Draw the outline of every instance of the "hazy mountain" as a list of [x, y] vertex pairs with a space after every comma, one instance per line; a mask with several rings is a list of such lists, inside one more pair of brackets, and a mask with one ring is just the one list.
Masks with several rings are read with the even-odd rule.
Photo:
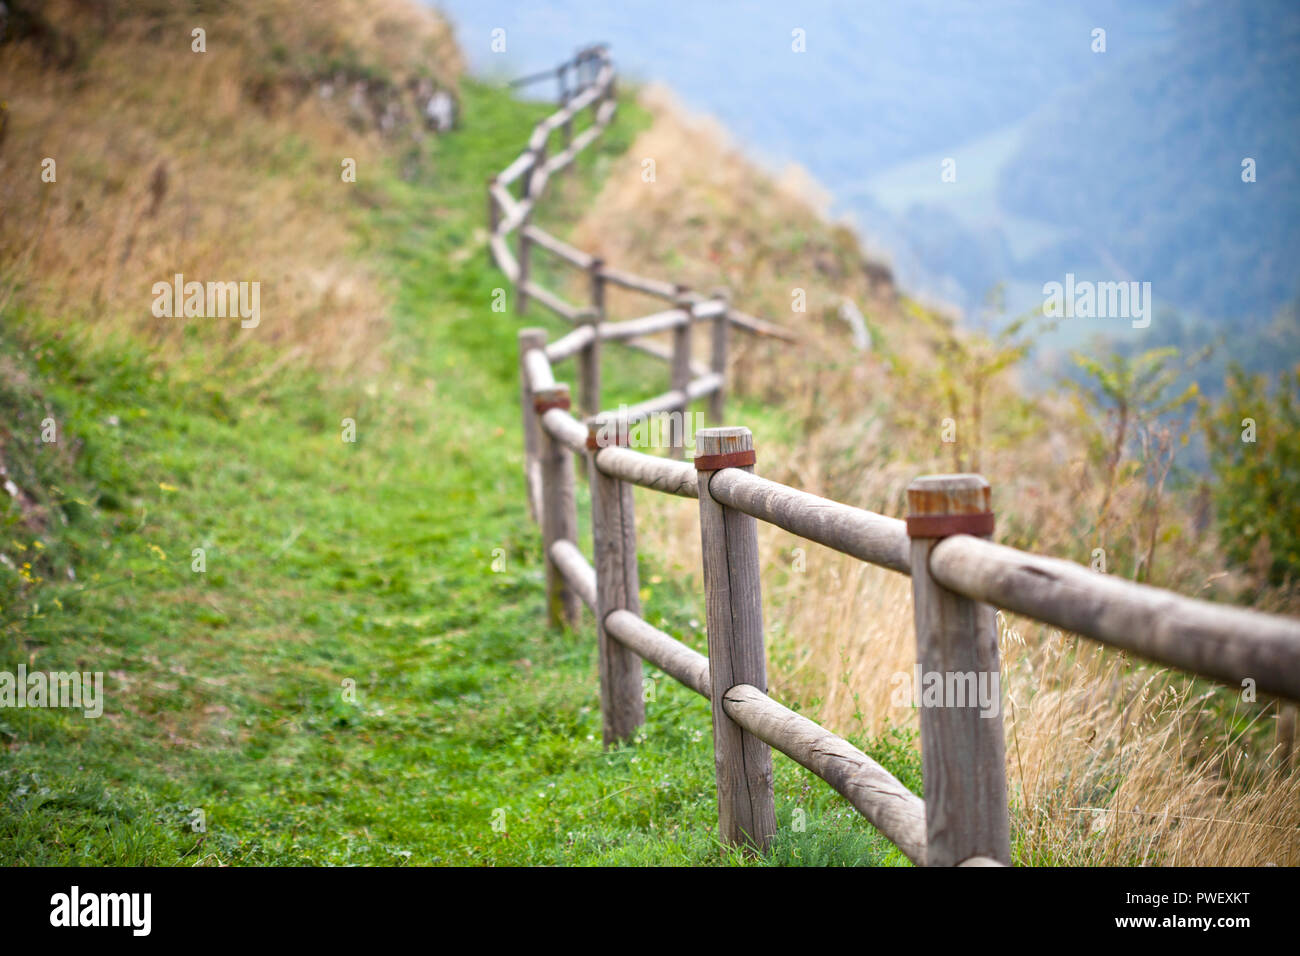
[[[1068, 6], [1029, 0], [975, 5], [957, 0], [919, 0], [907, 4], [690, 2], [659, 0], [596, 5], [584, 0], [539, 0], [522, 6], [499, 0], [445, 0], [472, 67], [501, 75], [546, 67], [590, 39], [608, 41], [624, 74], [669, 83], [691, 106], [714, 113], [769, 166], [797, 160], [832, 191], [838, 212], [852, 216], [870, 246], [888, 254], [904, 287], [973, 310], [993, 283], [1007, 282], [1009, 306], [1020, 309], [1042, 302], [1041, 286], [1072, 271], [1083, 278], [1150, 280], [1157, 305], [1221, 319], [1269, 316], [1299, 291], [1289, 259], [1300, 238], [1296, 161], [1300, 141], [1300, 6], [1293, 2], [1217, 3], [1176, 0], [1140, 3], [1105, 0]], [[507, 30], [507, 52], [493, 55], [488, 42], [493, 27]], [[1242, 158], [1257, 160], [1257, 183], [1241, 182]], [[955, 160], [956, 183], [940, 180], [944, 159]], [[806, 53], [791, 50], [794, 30], [804, 31]], [[1105, 29], [1106, 51], [1094, 52], [1094, 29]]]

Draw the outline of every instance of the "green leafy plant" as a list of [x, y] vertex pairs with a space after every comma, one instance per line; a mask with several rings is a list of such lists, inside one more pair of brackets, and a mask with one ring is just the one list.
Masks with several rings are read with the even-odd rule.
[[1225, 553], [1234, 563], [1251, 567], [1274, 586], [1300, 580], [1300, 364], [1282, 376], [1272, 390], [1265, 375], [1248, 375], [1235, 364], [1229, 371], [1225, 394], [1218, 402], [1201, 404], [1200, 419], [1215, 479], [1212, 495]]

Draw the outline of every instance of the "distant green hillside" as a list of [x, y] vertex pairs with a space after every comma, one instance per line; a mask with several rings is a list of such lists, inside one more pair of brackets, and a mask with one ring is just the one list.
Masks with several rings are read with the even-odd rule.
[[[1017, 272], [1059, 273], [1061, 262], [1123, 270], [1131, 278], [1152, 282], [1157, 301], [1214, 318], [1267, 317], [1300, 291], [1292, 254], [1300, 244], [1300, 175], [1294, 161], [1300, 149], [1300, 6], [1288, 1], [1244, 5], [1197, 2], [1175, 14], [1176, 34], [1161, 57], [1123, 60], [1052, 104], [1028, 123], [1020, 150], [1002, 170], [998, 197], [1008, 212], [1054, 222], [1070, 229], [1068, 237], [1016, 266]], [[1257, 182], [1243, 183], [1241, 163], [1246, 156], [1255, 159]]]

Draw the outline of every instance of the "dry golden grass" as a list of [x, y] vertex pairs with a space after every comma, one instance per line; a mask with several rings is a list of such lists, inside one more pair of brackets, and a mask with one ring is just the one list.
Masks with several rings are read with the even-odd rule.
[[[644, 100], [655, 116], [575, 230], [575, 241], [618, 267], [707, 289], [726, 283], [739, 307], [797, 328], [806, 341], [800, 349], [753, 342], [739, 332], [729, 380], [745, 393], [777, 408], [792, 437], [757, 433], [760, 473], [815, 493], [893, 515], [902, 514], [906, 487], [920, 473], [955, 470], [954, 453], [971, 456], [973, 442], [955, 448], [940, 439], [940, 422], [950, 411], [936, 374], [940, 324], [897, 293], [884, 270], [866, 259], [850, 233], [818, 213], [822, 198], [797, 171], [775, 179], [758, 171], [710, 121], [687, 116], [662, 91], [650, 90]], [[1233, 694], [1030, 622], [1016, 619], [1001, 622], [1007, 765], [1020, 862], [1192, 865], [1300, 864], [1300, 775], [1278, 775], [1269, 754], [1277, 708], [1269, 702], [1245, 703]], [[816, 718], [842, 732], [916, 725], [916, 710], [894, 700], [897, 674], [911, 675], [914, 659], [910, 581], [760, 524], [765, 613], [774, 694], [802, 701]], [[993, 383], [986, 401], [979, 467], [993, 486], [1000, 541], [1085, 562], [1099, 539], [1095, 520], [1103, 491], [1085, 440], [1088, 424], [1072, 401], [1053, 395], [1028, 399], [1011, 373]], [[1165, 503], [1166, 538], [1157, 553], [1157, 582], [1200, 596], [1231, 597], [1240, 582], [1223, 570], [1212, 534], [1188, 532], [1193, 504], [1174, 495]], [[638, 491], [639, 536], [644, 553], [672, 557], [665, 570], [699, 578], [698, 524], [694, 504]], [[1127, 481], [1117, 489], [1105, 540], [1110, 572], [1129, 576], [1145, 532], [1140, 481]], [[835, 310], [842, 295], [852, 296], [866, 317], [876, 340], [870, 354], [854, 353]], [[611, 314], [621, 319], [656, 308], [636, 296], [611, 297]], [[794, 288], [807, 292], [807, 313], [791, 312]], [[642, 182], [642, 160], [655, 159], [656, 181]], [[1278, 597], [1269, 609], [1289, 609]]]
[[[377, 279], [350, 256], [351, 224], [364, 201], [364, 172], [387, 147], [366, 97], [348, 97], [358, 76], [391, 86], [397, 99], [418, 76], [453, 88], [461, 63], [448, 27], [433, 14], [402, 1], [325, 0], [306, 5], [278, 1], [224, 4], [200, 15], [167, 3], [54, 2], [39, 9], [45, 25], [36, 35], [0, 46], [0, 86], [7, 91], [5, 137], [0, 146], [0, 295], [100, 335], [128, 330], [148, 342], [163, 360], [192, 349], [206, 367], [259, 365], [250, 387], [284, 366], [306, 363], [339, 373], [374, 372], [382, 362], [386, 299]], [[190, 280], [260, 282], [262, 323], [255, 329], [240, 329], [238, 319], [154, 318], [152, 285], [178, 273]], [[362, 173], [356, 186], [341, 183], [342, 158], [353, 157]], [[191, 51], [191, 29], [205, 28], [207, 53]], [[43, 158], [56, 160], [57, 182], [41, 181]]]

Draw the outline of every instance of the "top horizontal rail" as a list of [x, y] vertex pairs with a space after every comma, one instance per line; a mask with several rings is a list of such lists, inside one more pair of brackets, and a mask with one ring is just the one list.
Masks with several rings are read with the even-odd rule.
[[1093, 571], [1071, 561], [1034, 555], [968, 535], [954, 535], [935, 545], [930, 557], [930, 572], [941, 585], [955, 592], [1124, 649], [1164, 665], [1185, 670], [1241, 687], [1249, 679], [1262, 691], [1300, 701], [1300, 620], [1207, 602]]
[[864, 561], [910, 575], [910, 542], [903, 521], [820, 497], [735, 468], [728, 468], [715, 473], [710, 480], [709, 491], [715, 500], [793, 533]]
[[512, 88], [520, 87], [555, 77], [568, 70], [574, 68], [583, 62], [600, 58], [607, 48], [603, 45], [599, 44], [581, 50], [571, 58], [553, 67], [507, 81], [507, 85]]

